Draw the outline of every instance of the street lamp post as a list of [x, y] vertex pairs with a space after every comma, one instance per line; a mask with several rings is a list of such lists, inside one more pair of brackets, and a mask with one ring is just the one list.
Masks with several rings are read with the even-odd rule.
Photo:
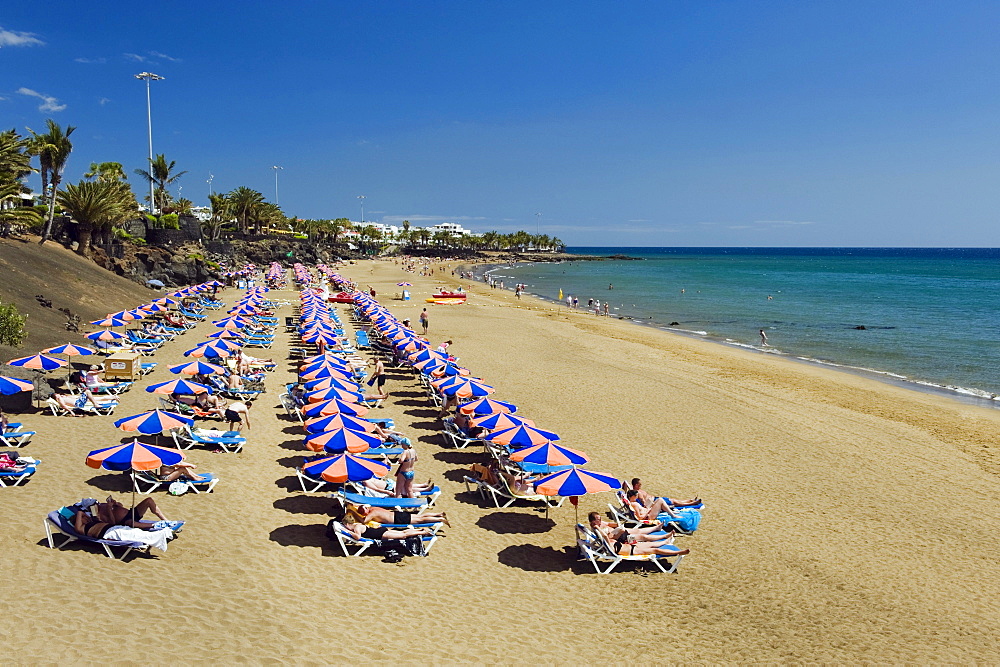
[[361, 225], [364, 226], [364, 200], [366, 199], [366, 195], [360, 195], [357, 197], [361, 202]]
[[536, 236], [540, 234], [540, 219], [542, 215], [542, 213], [538, 212], [535, 213], [536, 217]]
[[[151, 121], [150, 81], [155, 80], [162, 80], [166, 78], [149, 72], [143, 72], [134, 76], [137, 79], [146, 80], [147, 96], [147, 112], [148, 130], [149, 152], [149, 163], [148, 167], [151, 178], [153, 175], [153, 151]], [[150, 180], [150, 211], [154, 212], [155, 208], [154, 189], [154, 182], [152, 178]]]
[[275, 178], [275, 206], [279, 206], [278, 195], [278, 174], [279, 170], [283, 170], [284, 168], [280, 166], [272, 166], [272, 170], [274, 170]]
[[209, 187], [209, 192], [210, 198], [214, 193], [212, 186], [212, 182], [214, 178], [213, 174], [209, 173], [209, 177], [208, 177], [207, 181], [206, 181]]

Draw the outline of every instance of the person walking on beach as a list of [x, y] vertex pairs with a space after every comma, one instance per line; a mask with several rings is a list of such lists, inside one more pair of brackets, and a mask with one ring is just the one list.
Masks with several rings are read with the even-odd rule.
[[609, 302], [605, 301], [603, 305], [603, 313], [605, 317], [609, 316]]
[[427, 334], [429, 326], [429, 315], [425, 307], [420, 314], [419, 319], [420, 323], [422, 327], [422, 332], [425, 336]]
[[768, 341], [766, 334], [763, 329], [760, 329], [759, 332], [760, 337], [762, 346], [769, 346]]
[[381, 358], [377, 358], [372, 376], [367, 383], [369, 387], [377, 384], [377, 390], [378, 394], [383, 394], [383, 387], [386, 380], [385, 366]]
[[[231, 403], [225, 408], [224, 415], [224, 419], [229, 422], [229, 430], [241, 431], [244, 425], [249, 429], [251, 426], [249, 418], [249, 410], [253, 403], [252, 399], [244, 402], [235, 402]], [[238, 423], [239, 428], [235, 428]]]

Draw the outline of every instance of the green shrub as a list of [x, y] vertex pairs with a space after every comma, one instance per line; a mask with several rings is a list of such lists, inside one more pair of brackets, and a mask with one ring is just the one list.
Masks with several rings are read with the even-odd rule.
[[159, 226], [164, 229], [180, 229], [179, 220], [179, 216], [175, 213], [160, 215], [159, 222]]
[[159, 222], [156, 216], [150, 214], [146, 214], [145, 217], [152, 227], [159, 227]]
[[0, 344], [8, 345], [19, 348], [27, 334], [24, 329], [24, 325], [28, 315], [21, 315], [14, 304], [0, 304]]

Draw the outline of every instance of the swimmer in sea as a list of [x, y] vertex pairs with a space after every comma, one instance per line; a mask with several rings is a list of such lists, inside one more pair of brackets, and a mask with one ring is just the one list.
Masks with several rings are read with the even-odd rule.
[[763, 329], [760, 329], [759, 332], [760, 337], [762, 346], [769, 346], [767, 337]]

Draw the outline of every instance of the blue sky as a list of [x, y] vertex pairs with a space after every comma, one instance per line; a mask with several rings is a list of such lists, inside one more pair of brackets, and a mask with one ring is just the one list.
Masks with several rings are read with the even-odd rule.
[[144, 166], [147, 147], [144, 84], [132, 75], [148, 69], [167, 78], [152, 85], [154, 148], [179, 164], [183, 196], [205, 204], [210, 172], [216, 191], [247, 185], [274, 199], [273, 165], [280, 165], [279, 204], [298, 217], [361, 217], [357, 195], [366, 195], [366, 219], [423, 224], [455, 220], [476, 231], [540, 230], [573, 245], [764, 246], [1000, 246], [1000, 57], [1000, 4], [983, 2], [376, 2], [207, 2], [196, 3], [11, 3], [0, 15], [0, 127], [41, 129], [47, 117], [78, 127], [66, 180], [77, 181], [92, 161], [121, 161], [130, 170]]

